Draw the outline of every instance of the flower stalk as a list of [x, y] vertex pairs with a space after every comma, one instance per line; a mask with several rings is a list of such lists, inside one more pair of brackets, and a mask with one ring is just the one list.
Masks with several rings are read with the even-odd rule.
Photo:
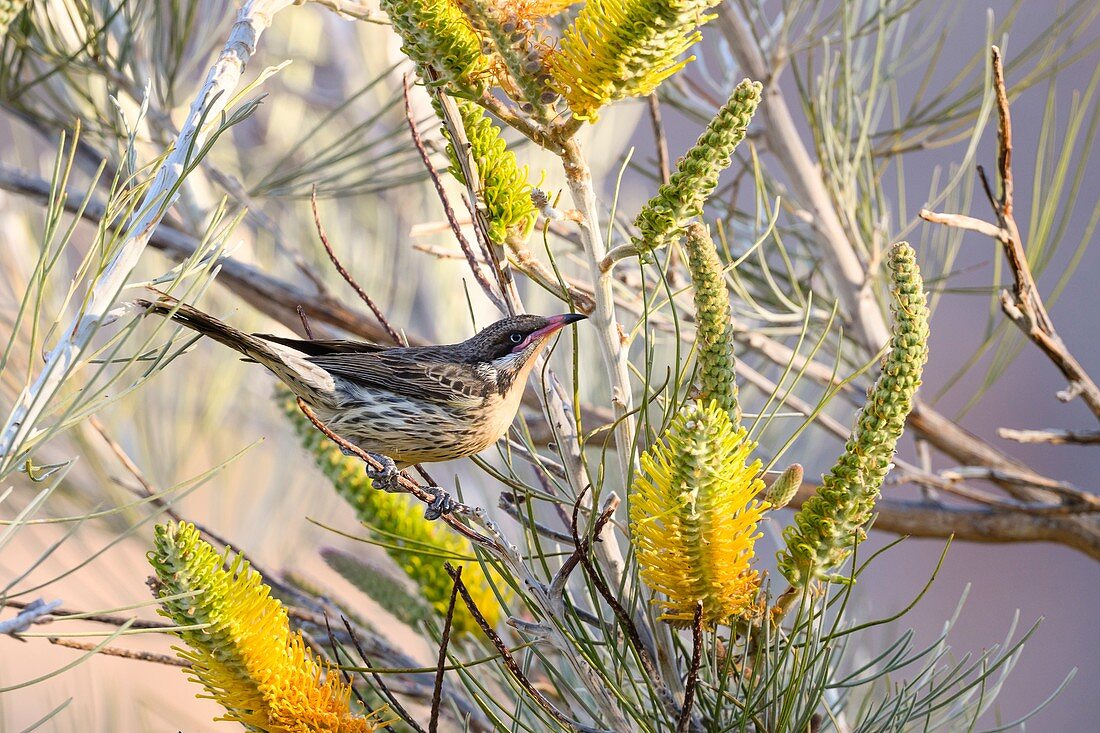
[[660, 187], [657, 194], [645, 205], [635, 220], [638, 235], [632, 240], [637, 252], [653, 251], [668, 244], [679, 236], [682, 229], [689, 220], [702, 215], [705, 203], [717, 187], [719, 175], [730, 165], [733, 153], [744, 138], [749, 124], [761, 100], [762, 87], [760, 83], [746, 79], [739, 83], [727, 101], [710, 122], [695, 144], [677, 164], [677, 168], [668, 182]]

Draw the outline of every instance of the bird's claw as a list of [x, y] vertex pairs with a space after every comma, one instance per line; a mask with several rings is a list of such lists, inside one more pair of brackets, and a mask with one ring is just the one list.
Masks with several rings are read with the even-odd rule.
[[443, 488], [436, 486], [430, 486], [425, 488], [434, 498], [426, 506], [424, 514], [424, 518], [429, 521], [437, 519], [444, 515], [452, 512], [458, 504]]
[[379, 454], [368, 454], [373, 458], [381, 465], [381, 469], [374, 469], [368, 465], [365, 472], [375, 488], [391, 493], [398, 491], [397, 478], [400, 472], [395, 463], [390, 457]]

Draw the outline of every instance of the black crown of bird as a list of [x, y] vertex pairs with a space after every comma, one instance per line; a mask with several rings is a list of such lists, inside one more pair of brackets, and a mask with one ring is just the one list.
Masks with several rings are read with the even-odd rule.
[[[550, 316], [518, 315], [495, 322], [464, 342], [447, 345], [392, 347], [354, 340], [303, 340], [266, 334], [248, 334], [173, 298], [163, 296], [154, 301], [139, 299], [135, 304], [149, 313], [164, 316], [235, 350], [268, 369], [306, 403], [332, 431], [369, 453], [383, 466], [382, 470], [366, 469], [376, 487], [393, 491], [399, 471], [416, 464], [451, 460], [473, 455], [492, 445], [507, 432], [518, 411], [526, 380], [540, 353], [558, 330], [587, 316], [572, 313]], [[426, 515], [433, 517], [451, 508], [451, 499], [439, 489]]]

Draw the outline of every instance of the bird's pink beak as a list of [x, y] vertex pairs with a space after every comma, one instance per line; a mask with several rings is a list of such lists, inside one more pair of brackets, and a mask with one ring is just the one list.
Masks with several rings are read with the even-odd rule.
[[572, 313], [568, 314], [563, 314], [547, 317], [548, 325], [533, 332], [522, 342], [513, 349], [513, 353], [519, 352], [525, 349], [533, 343], [549, 336], [570, 324], [586, 319], [587, 315], [581, 314]]

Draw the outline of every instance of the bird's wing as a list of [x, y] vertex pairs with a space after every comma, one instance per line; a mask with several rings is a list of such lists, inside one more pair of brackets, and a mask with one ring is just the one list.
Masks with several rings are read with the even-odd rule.
[[256, 337], [271, 342], [279, 343], [311, 356], [341, 353], [374, 353], [384, 351], [393, 347], [353, 340], [304, 340], [267, 334], [252, 334]]
[[473, 365], [427, 358], [409, 358], [408, 349], [395, 349], [372, 353], [335, 353], [313, 356], [310, 361], [329, 372], [362, 387], [387, 391], [394, 394], [446, 404], [452, 404], [479, 401], [496, 388], [495, 381], [479, 373]]

